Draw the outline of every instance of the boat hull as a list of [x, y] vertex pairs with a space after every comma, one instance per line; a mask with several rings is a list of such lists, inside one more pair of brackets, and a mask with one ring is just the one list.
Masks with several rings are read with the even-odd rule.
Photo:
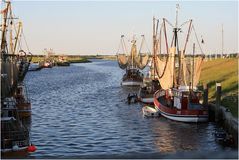
[[192, 116], [184, 115], [180, 115], [168, 114], [164, 112], [159, 109], [160, 114], [165, 117], [171, 120], [182, 122], [196, 122], [194, 123], [201, 122], [207, 122], [208, 120], [208, 116], [206, 115], [190, 115]]
[[68, 62], [57, 62], [57, 66], [70, 66], [70, 63]]
[[153, 97], [151, 98], [142, 98], [141, 96], [140, 100], [142, 103], [149, 104], [154, 104], [154, 98]]
[[[160, 91], [157, 91], [154, 96], [154, 103], [155, 107], [161, 114], [163, 116], [171, 120], [182, 122], [190, 122], [194, 123], [201, 122], [207, 122], [208, 120], [208, 110], [205, 109], [201, 110], [195, 110], [185, 109], [183, 110], [170, 107], [167, 107], [158, 100], [159, 96], [156, 95], [158, 95]], [[163, 94], [162, 96], [159, 98], [162, 98]]]
[[19, 148], [17, 151], [13, 151], [15, 150], [8, 148], [10, 149], [1, 149], [1, 154], [2, 158], [10, 159], [18, 157], [23, 158], [27, 157], [28, 153], [29, 155], [27, 148], [29, 147], [27, 146]]
[[[26, 118], [31, 116], [31, 103], [30, 102], [20, 102], [22, 103], [18, 103], [17, 106], [17, 111], [19, 115], [20, 118]], [[25, 99], [23, 100], [25, 101]]]
[[122, 81], [121, 84], [123, 86], [141, 86], [143, 83], [144, 82], [134, 81]]
[[26, 118], [31, 117], [31, 110], [19, 110], [18, 113], [20, 118]]

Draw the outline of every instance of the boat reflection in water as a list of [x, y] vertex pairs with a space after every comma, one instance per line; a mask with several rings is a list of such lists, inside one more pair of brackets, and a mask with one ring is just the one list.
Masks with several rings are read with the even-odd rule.
[[[185, 129], [182, 133], [177, 130], [176, 130], [172, 127], [175, 127], [173, 123], [174, 122], [167, 122], [167, 120], [162, 117], [161, 117], [157, 125], [160, 127], [158, 128], [156, 127], [152, 128], [154, 133], [155, 134], [159, 136], [155, 137], [155, 144], [157, 149], [162, 153], [170, 153], [175, 152], [181, 150], [192, 150], [196, 148], [196, 146], [191, 140], [189, 144], [188, 145], [187, 140], [192, 134], [187, 134], [187, 129]], [[185, 143], [181, 143], [182, 140]], [[191, 129], [190, 132], [192, 131]]]

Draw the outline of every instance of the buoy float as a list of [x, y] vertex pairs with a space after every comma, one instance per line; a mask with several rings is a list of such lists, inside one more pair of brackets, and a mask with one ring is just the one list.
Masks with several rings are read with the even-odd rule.
[[18, 151], [19, 150], [19, 146], [15, 144], [12, 148], [13, 151]]
[[37, 148], [33, 145], [31, 143], [30, 147], [29, 145], [27, 150], [29, 151], [27, 152], [35, 152]]

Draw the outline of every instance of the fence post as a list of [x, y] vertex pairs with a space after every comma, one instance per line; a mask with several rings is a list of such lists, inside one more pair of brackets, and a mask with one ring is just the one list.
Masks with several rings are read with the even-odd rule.
[[221, 105], [221, 83], [216, 83], [216, 102], [215, 117], [215, 121], [218, 122], [219, 120], [219, 109]]
[[208, 104], [208, 84], [204, 84], [203, 87], [203, 106], [207, 106]]

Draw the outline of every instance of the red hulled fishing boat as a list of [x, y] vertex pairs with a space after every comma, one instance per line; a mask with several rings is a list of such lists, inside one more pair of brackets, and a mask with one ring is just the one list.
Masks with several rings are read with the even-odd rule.
[[[193, 49], [193, 54], [186, 55], [186, 47], [189, 42], [190, 34], [192, 30], [196, 33], [191, 19], [179, 27], [189, 23], [188, 31], [186, 37], [186, 41], [183, 50], [179, 50], [180, 46], [178, 41], [179, 37], [178, 32], [183, 30], [177, 26], [177, 17], [176, 20], [176, 24], [173, 28], [173, 37], [172, 41], [171, 48], [168, 52], [166, 61], [158, 60], [157, 63], [157, 72], [162, 89], [158, 90], [154, 95], [154, 103], [155, 107], [161, 114], [163, 116], [169, 119], [182, 122], [204, 122], [208, 121], [208, 108], [200, 103], [200, 100], [202, 96], [201, 92], [198, 90], [197, 85], [199, 81], [202, 63], [204, 58], [203, 54], [195, 55], [195, 43], [192, 43]], [[162, 20], [165, 27], [165, 23], [169, 21], [165, 19]], [[198, 41], [197, 36], [195, 36], [198, 43], [199, 48], [202, 49]]]

